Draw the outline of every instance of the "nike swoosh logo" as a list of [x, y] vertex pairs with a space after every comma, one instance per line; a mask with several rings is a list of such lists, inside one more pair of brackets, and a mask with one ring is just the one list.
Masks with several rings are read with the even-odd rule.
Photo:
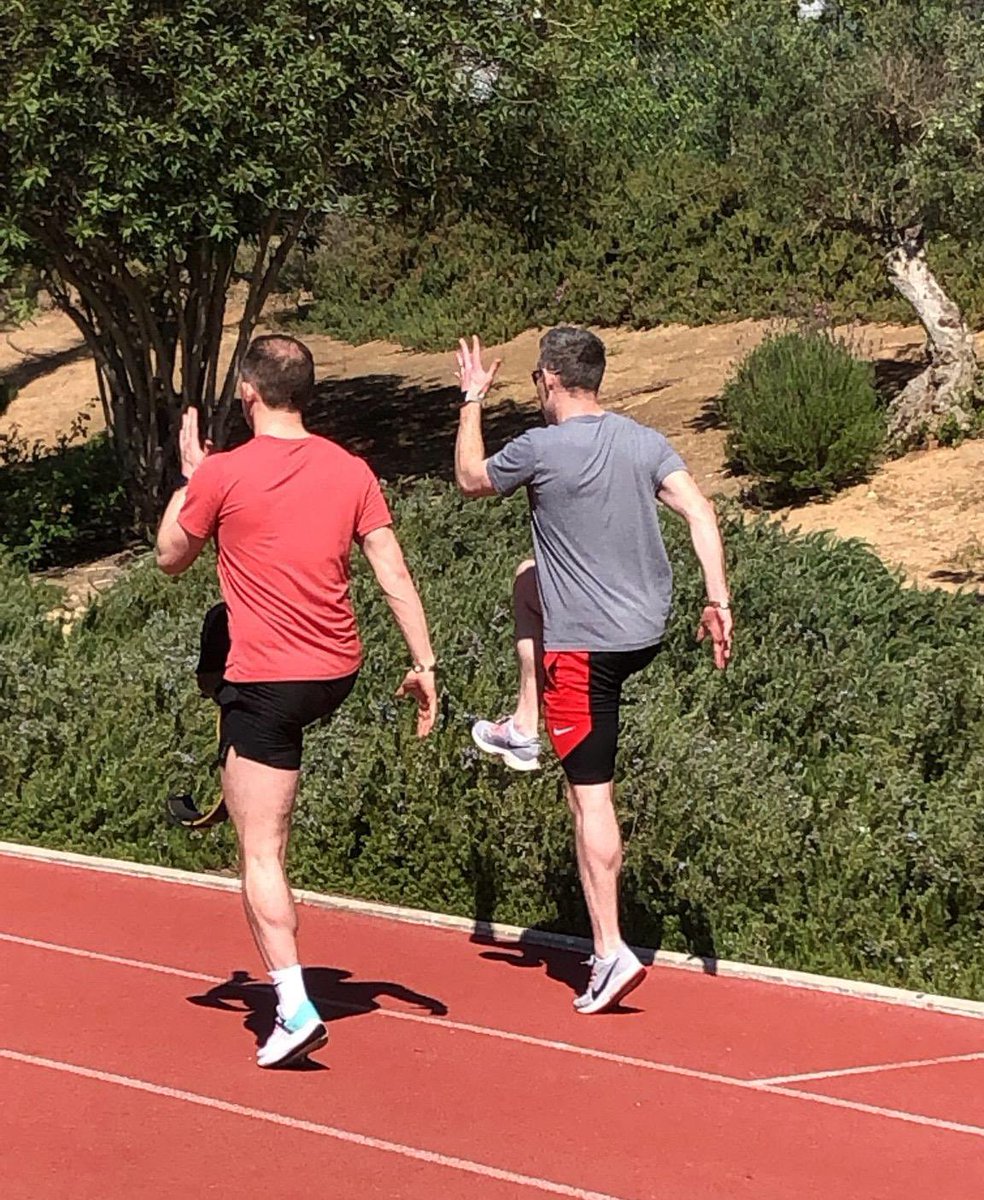
[[577, 727], [573, 725], [572, 726], [561, 728], [554, 728], [553, 733], [556, 737], [573, 731]]
[[597, 988], [591, 986], [591, 996], [592, 1000], [597, 1000], [604, 990], [614, 971], [618, 964], [617, 960], [611, 965], [606, 974], [605, 978]]

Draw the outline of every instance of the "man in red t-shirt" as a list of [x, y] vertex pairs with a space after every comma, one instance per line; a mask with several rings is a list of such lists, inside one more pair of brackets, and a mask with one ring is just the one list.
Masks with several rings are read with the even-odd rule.
[[361, 664], [361, 646], [350, 596], [350, 553], [355, 543], [367, 558], [403, 634], [413, 664], [397, 693], [417, 699], [419, 737], [430, 733], [436, 714], [435, 664], [422, 605], [405, 563], [380, 486], [368, 465], [329, 440], [308, 433], [302, 418], [314, 388], [314, 371], [311, 353], [296, 339], [274, 335], [255, 338], [242, 362], [239, 396], [254, 438], [234, 451], [214, 455], [200, 443], [196, 409], [187, 410], [179, 441], [185, 482], [174, 494], [162, 519], [157, 539], [157, 563], [167, 575], [186, 571], [212, 536], [217, 540], [219, 582], [227, 606], [231, 647], [216, 698], [221, 706], [220, 755], [224, 801], [239, 837], [245, 913], [278, 992], [278, 1015], [274, 1030], [256, 1056], [261, 1067], [297, 1061], [327, 1041], [326, 1029], [306, 993], [296, 945], [297, 917], [283, 866], [301, 759], [303, 728], [332, 714], [352, 690]]

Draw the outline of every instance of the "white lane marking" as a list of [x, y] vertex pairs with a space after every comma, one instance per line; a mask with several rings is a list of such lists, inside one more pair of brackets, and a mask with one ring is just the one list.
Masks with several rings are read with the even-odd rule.
[[[816, 992], [841, 998], [891, 1005], [973, 1019], [984, 1019], [984, 1002], [885, 986], [860, 980], [842, 979], [783, 968], [718, 959], [707, 959], [673, 951], [636, 947], [638, 953], [656, 966], [712, 975], [722, 980], [733, 979]], [[433, 929], [492, 938], [497, 942], [546, 946], [590, 954], [591, 942], [581, 937], [398, 906], [294, 888], [296, 902], [332, 911], [341, 911], [362, 917], [414, 924]], [[114, 858], [105, 858], [23, 844], [0, 841], [0, 856], [74, 869], [83, 869], [135, 879], [145, 879], [218, 891], [240, 891], [240, 880], [215, 874], [201, 873]]]
[[757, 1080], [761, 1085], [775, 1085], [885, 1072], [936, 1066], [984, 1059], [984, 1051], [917, 1060], [898, 1061], [792, 1075], [770, 1077]]
[[[743, 1079], [619, 1054], [592, 1048], [434, 1016], [403, 1012], [383, 1007], [371, 1008], [328, 1001], [330, 1007], [428, 1025], [575, 1055], [742, 1090], [786, 1097], [809, 1103], [824, 1104], [911, 1123], [984, 1137], [984, 1126], [969, 1125], [796, 1089], [771, 1080]], [[0, 932], [0, 940], [78, 957], [210, 983], [226, 983], [225, 979], [172, 967], [37, 940]]]
[[0, 932], [0, 941], [59, 953], [157, 973], [189, 979], [200, 982], [215, 983], [224, 982], [221, 978], [145, 961], [121, 957], [51, 942]]
[[263, 1109], [233, 1103], [218, 1098], [61, 1061], [0, 1048], [0, 1058], [114, 1085], [317, 1135], [486, 1178], [577, 1200], [621, 1200], [613, 1196], [541, 1178], [526, 1175], [486, 1164], [293, 1117]]
[[891, 1109], [818, 1093], [800, 1091], [796, 1089], [779, 1086], [763, 1085], [760, 1090], [769, 1094], [804, 1099], [824, 1105], [891, 1119], [932, 1128], [984, 1138], [984, 1126], [971, 1125], [938, 1118], [929, 1117], [902, 1110]]

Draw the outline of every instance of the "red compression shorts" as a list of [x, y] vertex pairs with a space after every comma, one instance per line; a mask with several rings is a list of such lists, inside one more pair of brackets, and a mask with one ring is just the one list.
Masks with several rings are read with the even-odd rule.
[[622, 686], [628, 678], [651, 663], [659, 648], [654, 645], [639, 650], [615, 652], [571, 651], [547, 651], [544, 656], [545, 685], [544, 704], [548, 733], [569, 782], [577, 784], [607, 783], [613, 780], [619, 733]]

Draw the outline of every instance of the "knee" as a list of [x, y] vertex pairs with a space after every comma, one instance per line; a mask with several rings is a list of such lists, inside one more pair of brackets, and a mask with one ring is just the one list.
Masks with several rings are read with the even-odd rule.
[[568, 784], [566, 790], [567, 803], [573, 815], [580, 820], [601, 817], [610, 817], [614, 820], [614, 803], [611, 784]]
[[276, 840], [266, 840], [260, 844], [246, 844], [241, 846], [240, 853], [241, 872], [244, 878], [253, 875], [257, 876], [266, 874], [270, 872], [283, 872], [283, 854], [281, 846]]
[[520, 563], [515, 572], [514, 579], [514, 594], [517, 600], [533, 607], [539, 607], [539, 598], [537, 584], [536, 565], [534, 559], [527, 559]]

